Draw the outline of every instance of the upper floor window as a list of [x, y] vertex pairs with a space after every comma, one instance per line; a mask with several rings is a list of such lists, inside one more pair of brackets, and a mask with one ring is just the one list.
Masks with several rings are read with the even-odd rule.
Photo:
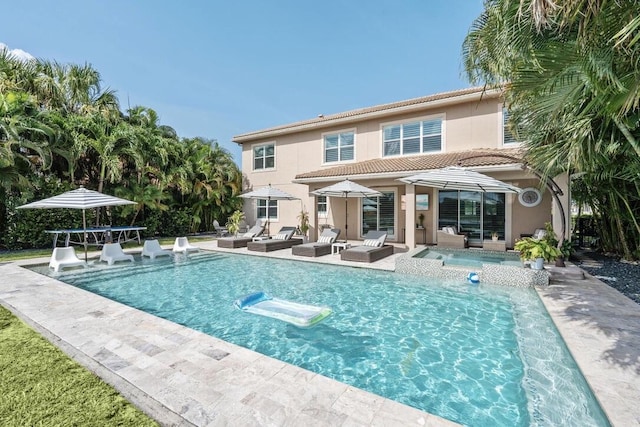
[[507, 109], [503, 108], [502, 112], [503, 120], [503, 145], [512, 144], [512, 143], [516, 143], [518, 142], [510, 131], [508, 127], [509, 113]]
[[253, 160], [254, 170], [271, 169], [275, 167], [275, 146], [272, 142], [271, 144], [260, 145], [253, 148]]
[[442, 118], [399, 124], [389, 125], [383, 127], [383, 155], [387, 156], [434, 152], [438, 152], [442, 150]]
[[354, 132], [342, 132], [342, 133], [326, 135], [324, 137], [324, 162], [327, 163], [331, 162], [348, 161], [354, 159]]

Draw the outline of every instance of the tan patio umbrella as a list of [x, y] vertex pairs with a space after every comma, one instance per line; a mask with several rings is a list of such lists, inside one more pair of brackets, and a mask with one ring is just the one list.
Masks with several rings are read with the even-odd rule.
[[345, 198], [345, 239], [348, 240], [347, 209], [348, 198], [365, 198], [382, 196], [382, 193], [376, 190], [358, 184], [346, 178], [345, 180], [329, 186], [313, 191], [312, 194], [316, 195], [334, 197], [340, 197]]
[[443, 189], [458, 190], [480, 192], [507, 193], [518, 193], [522, 191], [520, 188], [480, 173], [464, 168], [452, 166], [425, 172], [399, 179], [399, 181], [406, 183]]
[[299, 200], [299, 198], [292, 195], [283, 191], [273, 187], [269, 184], [268, 186], [246, 193], [240, 195], [240, 197], [245, 198], [254, 199], [267, 200], [266, 215], [266, 222], [267, 236], [269, 236], [269, 230], [270, 224], [269, 217], [269, 204], [270, 200]]
[[40, 209], [63, 208], [74, 209], [81, 209], [83, 220], [83, 241], [84, 245], [85, 261], [87, 260], [87, 235], [86, 216], [85, 211], [88, 209], [109, 206], [118, 206], [123, 205], [136, 204], [136, 202], [108, 195], [81, 187], [78, 189], [66, 192], [59, 195], [17, 207], [17, 209], [25, 209], [29, 208]]

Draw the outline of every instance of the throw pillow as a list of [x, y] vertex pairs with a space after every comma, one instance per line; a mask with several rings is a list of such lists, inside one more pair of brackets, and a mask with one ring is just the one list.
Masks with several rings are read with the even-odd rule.
[[379, 241], [378, 239], [365, 239], [363, 245], [364, 243], [364, 246], [378, 247], [380, 242]]
[[318, 243], [331, 243], [332, 241], [332, 237], [330, 236], [320, 236], [318, 239]]
[[288, 235], [286, 234], [288, 233], [281, 233], [274, 236], [274, 239], [281, 240], [286, 240]]

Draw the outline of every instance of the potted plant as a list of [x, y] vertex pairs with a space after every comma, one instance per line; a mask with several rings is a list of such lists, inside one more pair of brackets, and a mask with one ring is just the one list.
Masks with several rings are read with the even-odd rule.
[[298, 218], [300, 222], [299, 229], [302, 234], [303, 238], [303, 242], [306, 243], [308, 239], [307, 234], [308, 231], [310, 227], [309, 224], [309, 213], [306, 211], [302, 210], [298, 216], [297, 218]]
[[530, 237], [525, 237], [514, 244], [514, 249], [520, 252], [520, 258], [524, 261], [535, 261], [531, 266], [533, 269], [542, 270], [544, 262], [550, 262], [556, 260], [561, 254], [560, 250], [545, 239], [537, 239]]
[[492, 232], [491, 237], [493, 242], [498, 241], [499, 237], [499, 234], [496, 232]]
[[226, 225], [229, 232], [230, 233], [237, 237], [237, 234], [240, 228], [240, 223], [244, 218], [244, 214], [242, 211], [236, 210], [233, 214], [228, 217]]
[[418, 228], [424, 228], [424, 221], [425, 217], [424, 213], [420, 213], [418, 216], [419, 222]]

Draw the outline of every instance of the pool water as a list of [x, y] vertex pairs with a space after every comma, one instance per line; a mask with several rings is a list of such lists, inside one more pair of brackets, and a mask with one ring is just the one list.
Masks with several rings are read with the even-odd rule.
[[[198, 254], [172, 259], [140, 260], [111, 266], [95, 265], [90, 268], [53, 273], [43, 266], [38, 271], [79, 287], [222, 339], [465, 425], [482, 426], [554, 426], [559, 425], [604, 426], [608, 423], [534, 290], [433, 280], [390, 272], [232, 254]], [[264, 291], [275, 297], [306, 304], [325, 305], [333, 308], [333, 314], [312, 328], [302, 329], [281, 321], [244, 312], [234, 307], [234, 300], [256, 291]]]
[[419, 252], [413, 256], [416, 258], [442, 260], [445, 265], [451, 265], [475, 267], [481, 268], [484, 263], [517, 266], [522, 266], [522, 262], [517, 254], [501, 253], [490, 252], [479, 250], [461, 250], [441, 248], [433, 249], [429, 248]]

